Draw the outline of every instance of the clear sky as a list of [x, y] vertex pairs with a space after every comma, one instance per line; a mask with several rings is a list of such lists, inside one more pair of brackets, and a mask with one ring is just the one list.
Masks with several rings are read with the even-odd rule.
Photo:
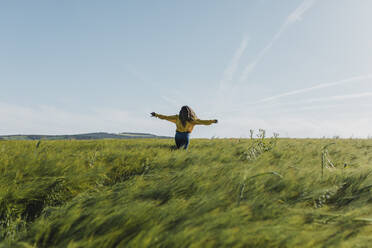
[[152, 111], [164, 114], [176, 114], [182, 105], [190, 105], [201, 119], [219, 119], [218, 125], [195, 127], [192, 137], [248, 137], [250, 129], [266, 129], [268, 133], [277, 132], [283, 137], [317, 137], [338, 135], [342, 137], [366, 137], [372, 134], [372, 0], [266, 0], [146, 1], [42, 0], [0, 1], [0, 134], [69, 134], [101, 131], [112, 132], [146, 132], [162, 135], [174, 135], [175, 124], [149, 117]]

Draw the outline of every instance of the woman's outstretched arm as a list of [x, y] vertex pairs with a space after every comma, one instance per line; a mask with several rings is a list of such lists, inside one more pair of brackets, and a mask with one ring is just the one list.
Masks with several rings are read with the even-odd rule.
[[198, 119], [192, 122], [197, 125], [210, 125], [214, 123], [218, 123], [219, 122], [215, 119], [216, 120], [202, 120]]
[[158, 117], [157, 118], [166, 120], [176, 123], [178, 116], [176, 115], [172, 115], [170, 116], [158, 114], [154, 112], [153, 112], [150, 114], [154, 117]]

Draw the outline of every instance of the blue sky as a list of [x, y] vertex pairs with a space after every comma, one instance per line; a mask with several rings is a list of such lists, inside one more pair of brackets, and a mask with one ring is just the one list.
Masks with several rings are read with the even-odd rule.
[[219, 119], [218, 125], [196, 127], [192, 137], [248, 137], [250, 129], [266, 129], [268, 133], [277, 132], [283, 137], [317, 137], [338, 135], [344, 137], [366, 137], [372, 134], [372, 42], [371, 16], [372, 2], [368, 0], [295, 0], [277, 1], [273, 0], [195, 1], [39, 1], [14, 1], [0, 2], [0, 134], [60, 134], [102, 131], [111, 132], [147, 132], [163, 135], [174, 135], [174, 124], [148, 117], [152, 111], [164, 114], [176, 114], [182, 105], [190, 105], [201, 119]]

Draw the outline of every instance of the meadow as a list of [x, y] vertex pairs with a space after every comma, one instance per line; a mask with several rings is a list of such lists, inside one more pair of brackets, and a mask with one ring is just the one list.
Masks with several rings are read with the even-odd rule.
[[249, 139], [192, 139], [188, 151], [172, 149], [174, 141], [169, 139], [103, 140], [75, 141], [71, 140], [45, 141], [0, 141], [0, 247], [197, 247], [370, 247], [372, 240], [372, 139], [293, 139], [265, 138], [263, 132], [256, 137]]

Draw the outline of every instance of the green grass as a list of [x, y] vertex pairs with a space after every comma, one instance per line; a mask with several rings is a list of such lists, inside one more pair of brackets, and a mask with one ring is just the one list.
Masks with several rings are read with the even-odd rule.
[[[343, 139], [216, 139], [210, 140], [192, 139], [189, 150], [172, 150], [173, 140], [146, 139], [138, 140], [52, 141], [42, 141], [38, 146], [36, 141], [0, 141], [0, 241], [0, 247], [255, 247], [368, 247], [372, 240], [372, 174], [372, 140]], [[324, 174], [322, 179], [322, 161], [323, 147], [331, 143], [336, 143], [328, 147], [327, 155], [336, 168], [324, 168]]]

